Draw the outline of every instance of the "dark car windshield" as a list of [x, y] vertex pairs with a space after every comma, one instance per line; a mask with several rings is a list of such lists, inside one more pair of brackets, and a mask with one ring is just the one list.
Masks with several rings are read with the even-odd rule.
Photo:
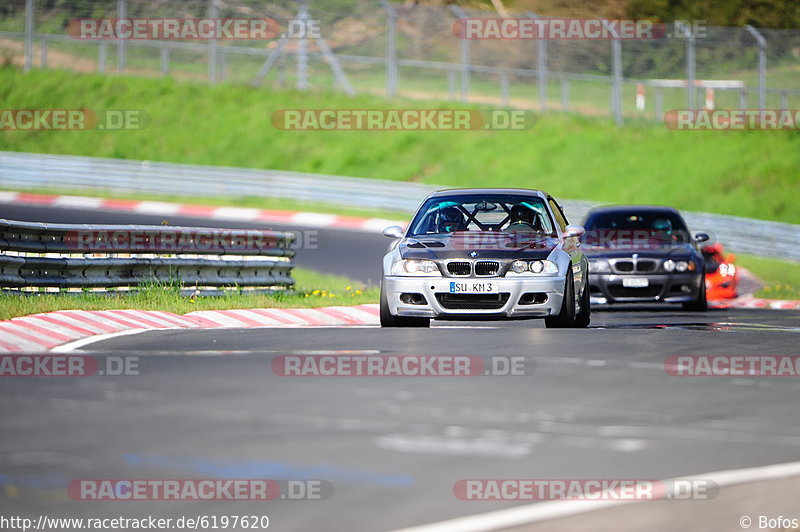
[[587, 243], [601, 244], [608, 241], [650, 240], [674, 243], [684, 243], [690, 240], [687, 228], [681, 216], [673, 211], [663, 210], [620, 210], [616, 211], [594, 213], [590, 214], [584, 224], [586, 232], [582, 240]]
[[537, 196], [501, 194], [477, 194], [467, 195], [440, 196], [428, 199], [411, 222], [409, 236], [448, 234], [467, 231], [482, 232], [527, 233], [545, 236], [555, 236], [554, 225], [547, 210], [544, 200]]

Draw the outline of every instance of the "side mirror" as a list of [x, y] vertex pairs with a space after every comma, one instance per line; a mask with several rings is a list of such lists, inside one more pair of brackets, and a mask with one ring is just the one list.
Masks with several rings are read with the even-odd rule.
[[579, 237], [585, 234], [585, 227], [578, 225], [568, 225], [565, 230], [564, 237]]
[[703, 232], [699, 232], [694, 235], [694, 237], [695, 241], [699, 243], [705, 242], [709, 240], [710, 238], [708, 234]]
[[404, 232], [402, 227], [398, 226], [389, 226], [383, 230], [383, 235], [392, 238], [398, 239], [403, 237]]

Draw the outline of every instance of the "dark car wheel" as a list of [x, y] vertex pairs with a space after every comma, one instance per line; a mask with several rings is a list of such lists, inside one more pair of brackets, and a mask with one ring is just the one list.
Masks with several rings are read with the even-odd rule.
[[381, 283], [380, 300], [380, 321], [381, 327], [417, 327], [426, 328], [430, 326], [430, 318], [403, 317], [399, 316], [394, 316], [390, 313], [387, 298]]
[[591, 309], [590, 304], [590, 299], [588, 277], [588, 272], [587, 277], [583, 291], [580, 300], [580, 309], [576, 315], [575, 322], [575, 327], [584, 328], [588, 326], [590, 322]]
[[548, 328], [570, 328], [576, 326], [575, 303], [574, 290], [575, 290], [572, 272], [570, 267], [565, 283], [564, 295], [562, 305], [559, 314], [554, 316], [545, 317], [545, 326]]
[[708, 308], [706, 293], [705, 277], [704, 274], [701, 278], [701, 288], [699, 292], [698, 296], [694, 301], [688, 302], [682, 304], [684, 310], [693, 311], [706, 311]]

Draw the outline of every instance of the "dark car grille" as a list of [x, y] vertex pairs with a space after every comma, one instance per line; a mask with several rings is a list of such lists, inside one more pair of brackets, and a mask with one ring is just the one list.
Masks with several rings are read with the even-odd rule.
[[441, 306], [446, 309], [457, 310], [487, 310], [500, 309], [509, 301], [510, 293], [488, 294], [461, 294], [439, 293], [435, 295]]
[[662, 287], [660, 284], [651, 284], [650, 286], [641, 288], [630, 288], [619, 285], [608, 285], [608, 291], [612, 298], [654, 298], [660, 294]]
[[615, 261], [613, 266], [616, 272], [621, 273], [651, 273], [656, 271], [658, 263], [655, 259], [640, 259], [636, 260], [628, 259], [624, 259]]
[[448, 273], [452, 275], [463, 276], [467, 276], [471, 274], [471, 264], [468, 262], [451, 262], [447, 264], [447, 269]]
[[500, 266], [499, 262], [493, 261], [480, 261], [475, 263], [475, 274], [478, 276], [488, 276], [495, 275], [498, 273]]
[[618, 272], [624, 272], [626, 273], [633, 272], [634, 266], [632, 261], [616, 261], [615, 267]]

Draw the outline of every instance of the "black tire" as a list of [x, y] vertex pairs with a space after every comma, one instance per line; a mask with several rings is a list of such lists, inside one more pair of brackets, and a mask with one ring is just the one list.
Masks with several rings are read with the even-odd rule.
[[570, 328], [575, 327], [576, 323], [574, 290], [575, 290], [571, 266], [570, 265], [565, 283], [564, 297], [559, 314], [555, 316], [550, 316], [545, 318], [545, 326], [548, 328]]
[[575, 323], [575, 327], [580, 328], [585, 328], [589, 326], [591, 313], [588, 272], [584, 274], [586, 277], [583, 291], [580, 300], [580, 311], [576, 313]]
[[683, 303], [682, 306], [684, 310], [691, 311], [702, 312], [708, 310], [708, 305], [707, 301], [705, 279], [705, 274], [701, 278], [701, 288], [697, 298], [694, 301]]
[[430, 319], [428, 318], [407, 317], [395, 316], [390, 313], [387, 298], [382, 284], [381, 282], [380, 301], [380, 321], [381, 327], [417, 327], [426, 328], [430, 326]]

